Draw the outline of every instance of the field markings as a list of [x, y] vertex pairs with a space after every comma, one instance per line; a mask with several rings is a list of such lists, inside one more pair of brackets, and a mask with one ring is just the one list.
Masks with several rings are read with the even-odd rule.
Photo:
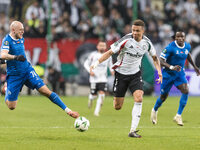
[[[155, 129], [153, 128], [158, 129], [158, 128], [161, 129], [200, 129], [200, 126], [183, 127], [176, 126], [178, 127], [172, 126], [151, 126], [153, 127], [147, 126], [141, 126], [137, 128], [142, 129]], [[56, 126], [50, 127], [52, 126], [48, 127], [36, 127], [38, 126], [33, 127], [19, 126], [12, 126], [8, 127], [4, 126], [0, 126], [1, 129], [18, 129], [22, 128], [33, 129], [41, 129], [39, 128], [46, 129], [44, 128], [49, 129], [54, 129], [69, 128], [73, 128], [75, 127], [70, 127]], [[110, 129], [108, 128], [116, 129], [129, 128], [131, 127], [91, 127], [89, 128], [104, 129]]]

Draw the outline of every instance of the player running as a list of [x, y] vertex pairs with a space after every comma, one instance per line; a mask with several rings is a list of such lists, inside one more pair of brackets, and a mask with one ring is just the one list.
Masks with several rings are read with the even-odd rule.
[[186, 106], [188, 98], [188, 84], [185, 73], [184, 69], [184, 65], [186, 60], [187, 59], [191, 64], [193, 66], [196, 73], [199, 76], [200, 72], [198, 68], [194, 63], [191, 57], [191, 56], [190, 52], [191, 48], [190, 44], [185, 42], [185, 33], [182, 31], [177, 31], [175, 35], [175, 41], [171, 42], [162, 52], [160, 56], [160, 61], [163, 68], [162, 72], [163, 76], [163, 81], [161, 85], [160, 91], [161, 95], [160, 96], [157, 100], [151, 113], [151, 120], [153, 124], [157, 124], [157, 117], [158, 109], [167, 98], [170, 90], [173, 85], [174, 85], [181, 91], [182, 95], [180, 99], [180, 101], [178, 111], [174, 118], [174, 120], [178, 125], [182, 126], [184, 125], [182, 119], [181, 115], [185, 106]]
[[85, 69], [89, 72], [90, 76], [89, 80], [90, 82], [90, 92], [89, 96], [88, 107], [91, 108], [93, 100], [97, 97], [97, 91], [98, 93], [98, 98], [96, 103], [96, 107], [94, 113], [95, 116], [99, 116], [99, 113], [105, 97], [105, 91], [107, 91], [107, 69], [109, 68], [112, 75], [114, 75], [114, 71], [112, 68], [112, 62], [111, 58], [109, 59], [108, 59], [93, 70], [90, 70], [90, 66], [96, 62], [102, 55], [105, 51], [107, 47], [105, 42], [101, 41], [99, 41], [97, 45], [97, 51], [91, 53], [89, 56], [86, 60], [84, 64]]
[[52, 102], [56, 104], [61, 108], [69, 115], [74, 118], [76, 118], [79, 116], [78, 112], [75, 112], [69, 109], [62, 101], [57, 94], [49, 90], [47, 86], [43, 83], [42, 79], [37, 75], [35, 71], [27, 60], [25, 55], [24, 40], [23, 36], [24, 30], [23, 24], [21, 22], [17, 21], [13, 21], [10, 26], [10, 34], [6, 35], [2, 42], [1, 51], [1, 58], [7, 60], [7, 88], [5, 97], [5, 101], [9, 109], [12, 110], [16, 108], [18, 96], [20, 91], [24, 85], [32, 89], [37, 89], [40, 93], [49, 98]]
[[113, 65], [113, 69], [115, 69], [115, 77], [113, 90], [114, 94], [114, 107], [117, 111], [121, 109], [124, 101], [124, 97], [127, 90], [129, 88], [132, 94], [133, 98], [135, 102], [132, 111], [132, 120], [131, 127], [130, 131], [128, 135], [130, 137], [140, 138], [142, 136], [136, 133], [138, 132], [136, 129], [138, 126], [140, 119], [142, 110], [143, 90], [143, 83], [140, 70], [141, 62], [143, 56], [147, 51], [152, 56], [154, 64], [158, 72], [159, 77], [158, 81], [162, 83], [162, 75], [160, 66], [160, 62], [157, 56], [156, 57], [156, 52], [152, 44], [149, 39], [145, 36], [143, 36], [144, 32], [145, 25], [142, 20], [134, 20], [132, 27], [132, 33], [126, 35], [122, 38], [116, 42], [111, 45], [111, 49], [102, 55], [94, 64], [90, 69], [95, 69], [99, 64], [108, 59], [111, 55], [115, 53], [119, 53], [117, 58], [117, 62]]

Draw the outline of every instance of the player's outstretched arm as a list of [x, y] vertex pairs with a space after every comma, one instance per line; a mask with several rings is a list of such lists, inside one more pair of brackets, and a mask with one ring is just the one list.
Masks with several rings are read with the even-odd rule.
[[94, 65], [92, 65], [90, 69], [94, 69], [95, 68], [101, 63], [109, 58], [113, 53], [111, 49], [109, 50], [102, 55], [99, 59], [99, 60], [94, 63]]
[[191, 54], [189, 53], [187, 58], [188, 62], [192, 65], [198, 77], [200, 74], [200, 72], [198, 67], [197, 67], [192, 59]]
[[27, 59], [22, 55], [16, 55], [18, 56], [14, 55], [8, 54], [8, 51], [7, 50], [3, 50], [1, 53], [1, 58], [5, 60], [15, 60], [20, 61], [24, 61]]
[[160, 62], [157, 56], [155, 55], [156, 56], [152, 56], [154, 64], [154, 65], [156, 68], [158, 72], [159, 79], [157, 79], [158, 83], [162, 83], [162, 74], [161, 69]]

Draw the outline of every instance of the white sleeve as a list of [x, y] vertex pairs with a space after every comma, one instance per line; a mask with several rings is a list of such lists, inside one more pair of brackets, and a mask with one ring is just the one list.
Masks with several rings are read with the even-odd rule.
[[84, 67], [88, 72], [89, 74], [90, 72], [90, 68], [92, 55], [91, 53], [87, 59], [86, 59], [84, 63]]
[[117, 53], [118, 52], [122, 49], [123, 49], [123, 48], [125, 44], [128, 40], [129, 39], [122, 37], [124, 38], [122, 38], [114, 43], [110, 46], [113, 53]]
[[155, 56], [156, 55], [156, 51], [152, 43], [150, 42], [148, 42], [149, 46], [148, 51], [151, 56]]
[[112, 57], [110, 57], [108, 61], [108, 65], [110, 72], [111, 72], [115, 71], [112, 69], [113, 64], [112, 61]]

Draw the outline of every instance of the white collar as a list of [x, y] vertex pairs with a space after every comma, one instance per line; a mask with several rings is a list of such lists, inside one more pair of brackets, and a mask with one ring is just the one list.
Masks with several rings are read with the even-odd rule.
[[185, 41], [184, 44], [182, 47], [178, 45], [176, 40], [175, 39], [175, 43], [177, 47], [182, 49], [183, 48], [185, 47]]
[[11, 34], [8, 35], [14, 40], [17, 41], [20, 39], [15, 39], [15, 38], [11, 36]]

